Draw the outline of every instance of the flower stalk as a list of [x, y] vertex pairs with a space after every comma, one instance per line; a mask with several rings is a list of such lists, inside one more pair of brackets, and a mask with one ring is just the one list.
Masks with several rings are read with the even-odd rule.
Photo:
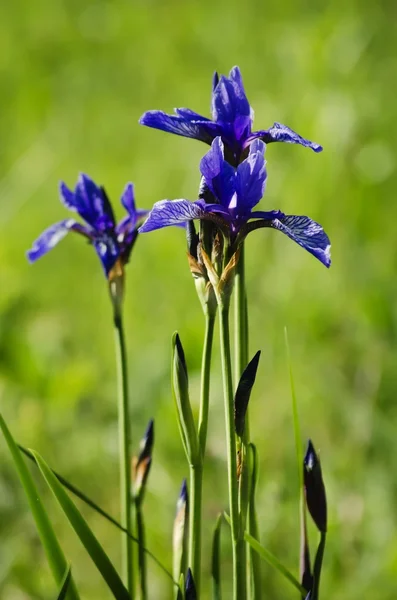
[[241, 531], [239, 515], [239, 500], [237, 471], [236, 440], [234, 422], [234, 397], [232, 375], [229, 323], [229, 302], [227, 299], [225, 304], [220, 305], [220, 337], [223, 381], [224, 393], [225, 415], [226, 434], [228, 465], [228, 480], [230, 513], [232, 537], [233, 559], [233, 579], [234, 587], [233, 596], [234, 600], [246, 600], [246, 575], [245, 542]]
[[[122, 315], [121, 310], [115, 311], [114, 316], [116, 357], [117, 357], [118, 385], [119, 442], [120, 472], [120, 499], [121, 525], [130, 533], [132, 533], [132, 514], [131, 491], [131, 464], [130, 449], [131, 439], [130, 430], [129, 407], [128, 377], [127, 368], [127, 354]], [[122, 532], [122, 575], [132, 600], [135, 599], [133, 563], [133, 547], [132, 540]]]

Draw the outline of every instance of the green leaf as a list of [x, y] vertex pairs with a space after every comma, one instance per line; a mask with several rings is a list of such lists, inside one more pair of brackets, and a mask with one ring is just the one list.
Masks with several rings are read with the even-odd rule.
[[69, 586], [71, 578], [71, 567], [70, 564], [64, 576], [63, 582], [62, 583], [61, 588], [57, 597], [57, 600], [65, 600]]
[[[52, 469], [51, 470], [54, 475], [62, 485], [78, 498], [121, 531], [122, 531], [132, 539], [136, 544], [140, 545], [139, 540], [125, 529], [121, 524], [91, 499], [75, 486], [72, 484], [61, 475]], [[170, 572], [149, 549], [143, 547], [144, 551], [173, 582], [174, 586], [178, 586], [178, 584], [173, 578]], [[36, 467], [38, 466], [33, 455], [29, 450], [18, 444], [18, 448], [32, 461]]]
[[39, 454], [31, 450], [31, 451], [46, 482], [50, 488], [80, 540], [105, 581], [112, 592], [116, 600], [130, 600], [129, 594], [115, 568], [95, 536], [84, 519], [51, 470]]
[[[244, 539], [261, 557], [264, 560], [274, 568], [281, 574], [302, 594], [306, 594], [307, 592], [301, 585], [291, 572], [280, 562], [278, 558], [265, 548], [247, 532], [244, 532]], [[230, 518], [225, 512], [224, 514], [225, 519], [230, 526]]]
[[212, 579], [212, 596], [213, 600], [221, 600], [221, 560], [220, 551], [221, 531], [221, 527], [223, 519], [223, 515], [221, 512], [218, 516], [214, 530], [213, 534], [212, 547], [211, 577]]
[[[68, 564], [56, 536], [46, 511], [41, 501], [38, 491], [31, 475], [13, 438], [1, 414], [0, 415], [0, 427], [14, 461], [17, 473], [25, 492], [33, 518], [34, 518], [39, 535], [53, 576], [58, 586], [63, 582], [64, 575], [68, 568]], [[79, 595], [73, 581], [71, 581], [67, 597], [70, 600], [79, 600]]]
[[290, 382], [292, 403], [293, 420], [295, 443], [295, 447], [298, 470], [299, 492], [299, 509], [300, 531], [300, 579], [306, 590], [304, 597], [311, 586], [312, 579], [310, 553], [307, 528], [307, 523], [306, 506], [304, 488], [303, 451], [296, 393], [293, 375], [287, 328], [285, 327], [284, 331]]

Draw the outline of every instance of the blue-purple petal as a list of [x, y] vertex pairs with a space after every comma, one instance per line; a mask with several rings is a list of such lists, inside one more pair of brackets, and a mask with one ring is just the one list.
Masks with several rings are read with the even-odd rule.
[[[113, 229], [115, 225], [114, 214], [111, 205], [103, 188], [96, 185], [94, 181], [85, 174], [80, 174], [74, 193], [75, 197], [75, 205], [80, 216], [90, 225], [96, 230], [102, 232]], [[65, 187], [61, 186], [61, 194]]]
[[204, 218], [206, 215], [205, 203], [202, 201], [191, 202], [184, 199], [172, 200], [163, 200], [155, 203], [147, 219], [139, 229], [139, 233], [144, 233], [165, 227], [182, 224], [189, 220]]
[[[219, 134], [220, 130], [216, 124], [203, 117], [194, 121], [191, 116], [187, 117], [186, 112], [184, 116], [170, 115], [158, 110], [147, 111], [140, 119], [139, 123], [146, 126], [182, 136], [195, 139], [211, 144], [212, 140]], [[181, 109], [182, 111], [187, 109]]]
[[202, 159], [200, 165], [200, 170], [210, 190], [224, 207], [228, 207], [231, 199], [236, 191], [236, 177], [234, 168], [228, 162], [224, 160], [224, 147], [221, 138], [217, 137], [213, 142], [210, 149]]
[[102, 236], [96, 236], [93, 240], [93, 245], [101, 262], [106, 275], [108, 276], [111, 270], [115, 264], [120, 255], [120, 246], [116, 239], [111, 235], [107, 234], [103, 234]]
[[272, 127], [267, 130], [258, 131], [253, 133], [245, 142], [245, 146], [247, 146], [255, 139], [262, 139], [265, 143], [278, 142], [283, 142], [301, 145], [305, 147], [311, 148], [314, 152], [318, 153], [324, 150], [322, 146], [305, 138], [304, 138], [290, 128], [280, 123], [275, 122]]
[[53, 248], [72, 230], [91, 238], [91, 231], [87, 228], [77, 223], [72, 219], [66, 219], [53, 225], [46, 229], [33, 244], [31, 249], [27, 253], [27, 257], [31, 263], [36, 261]]
[[328, 268], [331, 262], [330, 250], [331, 246], [329, 238], [320, 225], [306, 216], [300, 216], [288, 215], [281, 219], [274, 219], [271, 223], [271, 227], [275, 228], [284, 233], [291, 239], [312, 254]]
[[211, 120], [203, 116], [188, 108], [175, 108], [174, 110], [177, 115], [187, 120], [192, 121], [202, 121], [207, 122]]
[[242, 117], [246, 119], [248, 118], [250, 123], [251, 111], [250, 106], [246, 96], [239, 67], [234, 67], [230, 72], [229, 77], [221, 76], [218, 83], [213, 91], [212, 102], [212, 114], [214, 121], [221, 123], [234, 123], [238, 117], [241, 121], [238, 128], [241, 135], [242, 123]]
[[254, 206], [256, 206], [263, 196], [265, 189], [267, 175], [264, 156], [265, 148], [265, 144], [260, 140], [255, 140], [251, 145], [249, 155], [237, 168], [237, 209], [239, 213], [250, 212]]

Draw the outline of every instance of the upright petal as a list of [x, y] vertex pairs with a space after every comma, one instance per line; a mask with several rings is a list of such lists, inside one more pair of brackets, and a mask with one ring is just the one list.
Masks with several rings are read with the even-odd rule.
[[154, 110], [148, 111], [140, 118], [139, 123], [146, 126], [182, 136], [195, 139], [211, 144], [212, 140], [219, 134], [220, 129], [216, 124], [199, 115], [197, 119], [193, 119], [192, 114], [187, 114], [187, 109], [178, 109], [182, 113], [177, 115], [171, 115], [167, 114], [162, 111]]
[[258, 203], [263, 196], [265, 189], [267, 174], [265, 166], [266, 162], [264, 158], [265, 144], [260, 140], [255, 140], [251, 145], [249, 155], [237, 168], [237, 209], [239, 213], [250, 212], [254, 206]]
[[231, 165], [224, 159], [224, 147], [221, 138], [217, 137], [213, 142], [210, 149], [200, 162], [200, 170], [210, 190], [224, 207], [228, 207], [231, 199], [236, 191], [236, 178], [235, 171]]
[[321, 226], [316, 222], [305, 216], [300, 216], [288, 215], [281, 219], [275, 219], [269, 223], [270, 226], [284, 233], [293, 240], [317, 258], [328, 268], [331, 264], [330, 250], [331, 246], [329, 238]]
[[172, 200], [163, 200], [155, 203], [147, 219], [139, 229], [139, 233], [144, 233], [169, 226], [182, 224], [189, 220], [202, 218], [206, 217], [205, 203], [201, 201], [193, 202], [184, 199]]
[[288, 127], [280, 123], [275, 122], [272, 127], [267, 130], [258, 131], [253, 133], [245, 142], [245, 146], [247, 146], [255, 139], [262, 139], [265, 143], [278, 142], [283, 142], [302, 145], [302, 146], [310, 148], [317, 153], [321, 152], [323, 149], [321, 145], [304, 138]]
[[249, 134], [251, 129], [251, 110], [245, 92], [240, 71], [238, 67], [234, 67], [230, 72], [229, 77], [222, 76], [213, 91], [212, 102], [212, 115], [215, 122], [224, 125], [229, 124], [232, 126], [234, 135], [236, 140], [240, 140]]
[[[96, 185], [92, 179], [84, 174], [80, 174], [75, 190], [75, 205], [79, 213], [84, 220], [95, 229], [101, 232], [113, 229], [115, 225], [114, 214], [111, 205], [104, 189]], [[64, 189], [61, 185], [61, 194]]]
[[31, 249], [27, 253], [28, 260], [33, 263], [40, 258], [54, 247], [66, 236], [69, 231], [73, 230], [86, 236], [91, 238], [91, 234], [90, 230], [77, 223], [72, 219], [66, 219], [47, 228], [33, 244]]

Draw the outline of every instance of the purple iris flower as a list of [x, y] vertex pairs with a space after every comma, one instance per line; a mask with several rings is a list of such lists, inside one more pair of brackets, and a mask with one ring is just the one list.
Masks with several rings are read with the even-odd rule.
[[140, 119], [140, 123], [147, 126], [186, 137], [193, 138], [211, 144], [215, 137], [220, 136], [225, 146], [227, 159], [233, 164], [237, 165], [244, 156], [244, 152], [256, 138], [266, 143], [275, 142], [284, 142], [298, 144], [312, 149], [316, 152], [322, 152], [322, 147], [318, 144], [307, 140], [288, 127], [276, 122], [269, 129], [252, 132], [253, 112], [246, 96], [240, 71], [238, 67], [234, 67], [230, 72], [229, 77], [214, 75], [213, 82], [211, 110], [212, 114], [212, 120], [202, 116], [189, 109], [183, 108], [175, 109], [175, 115], [170, 115], [158, 110], [147, 111]]
[[128, 262], [130, 254], [138, 233], [137, 229], [140, 221], [147, 215], [149, 211], [137, 210], [135, 206], [133, 183], [127, 184], [121, 198], [121, 202], [128, 214], [116, 225], [113, 210], [104, 188], [96, 185], [86, 174], [80, 174], [74, 193], [64, 183], [60, 183], [60, 192], [61, 202], [69, 209], [79, 214], [86, 224], [81, 224], [71, 218], [59, 222], [46, 229], [34, 243], [27, 255], [30, 262], [34, 262], [49, 251], [71, 231], [81, 234], [92, 243], [101, 261], [106, 277], [111, 278], [111, 272], [116, 263], [122, 266]]
[[248, 157], [235, 169], [224, 158], [224, 144], [219, 136], [212, 143], [211, 148], [201, 161], [200, 169], [205, 182], [217, 203], [207, 203], [202, 199], [192, 202], [185, 199], [158, 201], [153, 207], [146, 221], [138, 230], [143, 233], [195, 219], [208, 219], [215, 222], [221, 230], [225, 232], [232, 244], [239, 244], [251, 230], [261, 227], [269, 227], [281, 231], [320, 260], [327, 267], [331, 265], [330, 252], [330, 240], [320, 225], [306, 216], [286, 215], [280, 211], [253, 211], [264, 194], [267, 176], [264, 157], [265, 145], [261, 140], [254, 140], [250, 146]]

